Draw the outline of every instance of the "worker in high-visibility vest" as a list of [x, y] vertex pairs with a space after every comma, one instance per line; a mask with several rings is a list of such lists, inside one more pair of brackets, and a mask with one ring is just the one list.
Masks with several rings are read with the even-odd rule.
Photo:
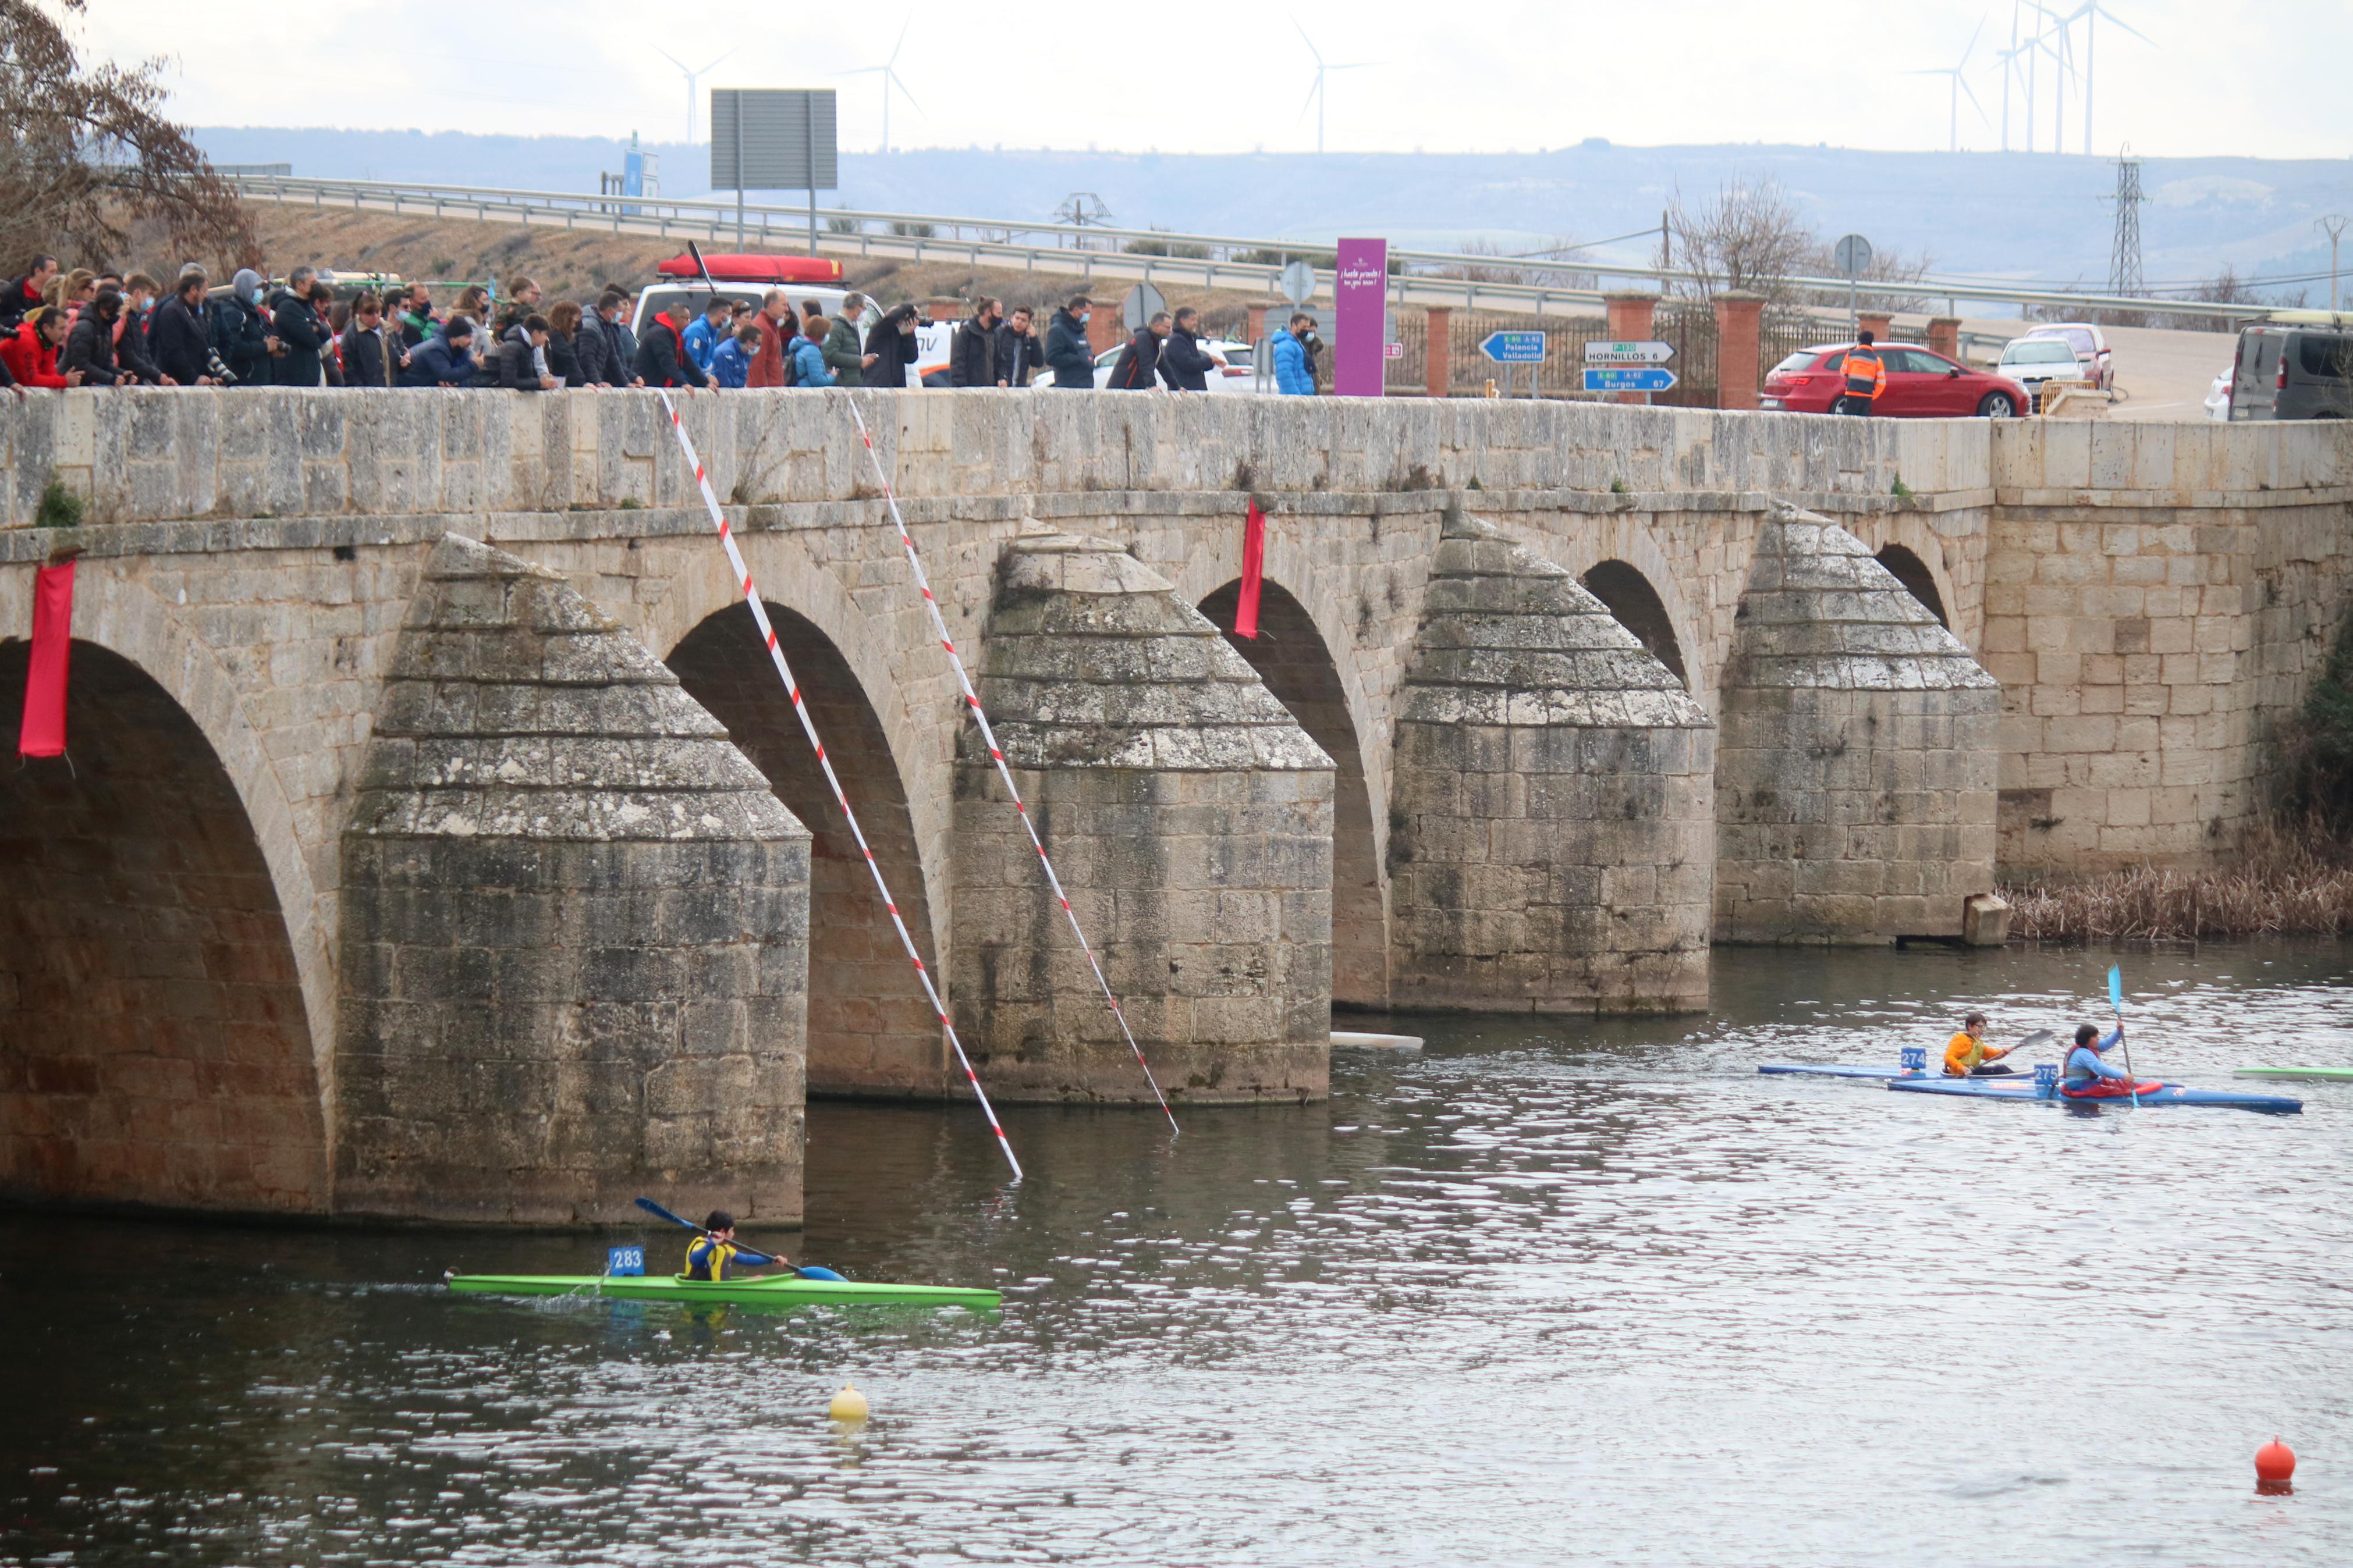
[[1836, 407], [1839, 413], [1869, 416], [1873, 411], [1876, 398], [1885, 390], [1886, 374], [1883, 363], [1873, 348], [1874, 334], [1868, 330], [1859, 332], [1857, 345], [1847, 352], [1841, 364], [1845, 390]]

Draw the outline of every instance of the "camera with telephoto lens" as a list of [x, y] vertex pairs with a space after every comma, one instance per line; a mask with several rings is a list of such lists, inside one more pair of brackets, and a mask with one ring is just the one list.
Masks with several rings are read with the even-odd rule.
[[206, 374], [216, 381], [224, 384], [234, 384], [237, 379], [216, 351], [207, 350]]

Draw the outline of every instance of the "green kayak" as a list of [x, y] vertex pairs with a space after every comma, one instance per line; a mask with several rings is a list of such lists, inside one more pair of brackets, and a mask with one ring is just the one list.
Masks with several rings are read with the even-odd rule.
[[508, 1296], [580, 1296], [639, 1300], [661, 1300], [690, 1304], [722, 1304], [959, 1307], [993, 1311], [1000, 1306], [1000, 1294], [995, 1289], [801, 1279], [789, 1275], [758, 1277], [718, 1282], [686, 1280], [674, 1276], [451, 1276], [448, 1287], [455, 1293]]
[[2323, 1081], [2353, 1081], [2353, 1068], [2295, 1067], [2292, 1068], [2242, 1068], [2234, 1070], [2234, 1077], [2289, 1080]]

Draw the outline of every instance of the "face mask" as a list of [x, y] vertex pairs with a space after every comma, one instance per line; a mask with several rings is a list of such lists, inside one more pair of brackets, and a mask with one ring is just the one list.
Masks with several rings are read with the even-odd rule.
[[1091, 319], [1092, 311], [1082, 311], [1075, 318], [1080, 324], [1086, 324]]
[[258, 306], [263, 302], [264, 291], [261, 288], [255, 288], [248, 296], [250, 302]]

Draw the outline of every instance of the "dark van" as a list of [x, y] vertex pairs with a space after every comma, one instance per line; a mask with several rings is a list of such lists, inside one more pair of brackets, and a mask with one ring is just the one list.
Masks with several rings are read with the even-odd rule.
[[2231, 421], [2353, 418], [2353, 331], [2271, 324], [2246, 327], [2240, 334], [2232, 379], [2230, 415]]

